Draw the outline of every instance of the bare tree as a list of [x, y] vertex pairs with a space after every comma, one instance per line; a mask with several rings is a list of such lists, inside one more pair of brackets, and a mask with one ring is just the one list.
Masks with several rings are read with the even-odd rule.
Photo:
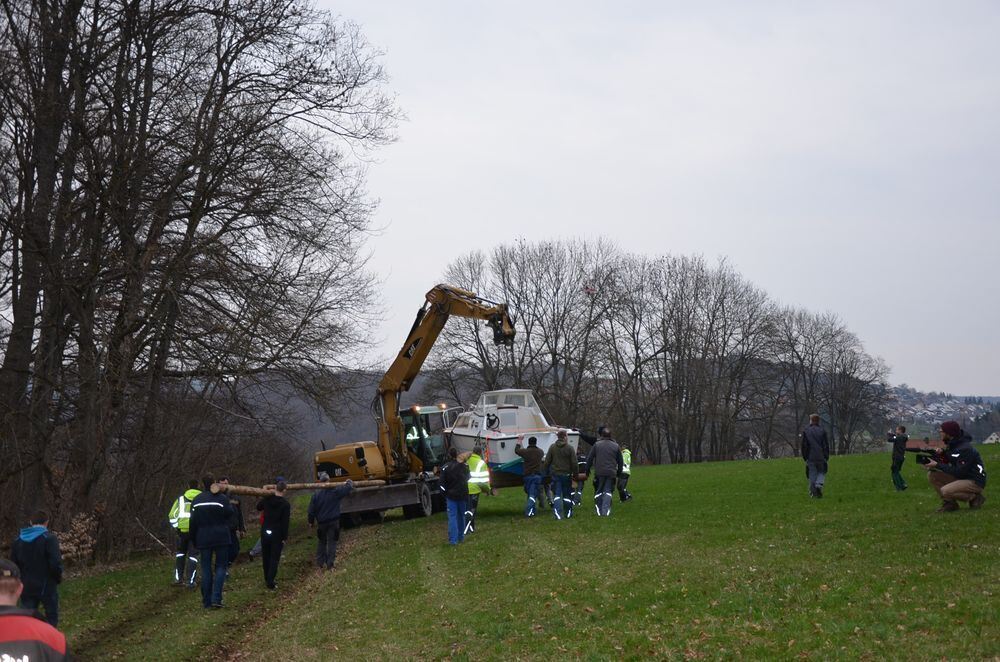
[[330, 391], [325, 372], [354, 361], [365, 339], [374, 288], [362, 251], [372, 207], [364, 189], [364, 162], [369, 151], [393, 138], [396, 110], [385, 90], [380, 58], [352, 24], [336, 21], [302, 1], [259, 0], [106, 4], [87, 0], [22, 3], [1, 0], [0, 46], [9, 56], [0, 90], [0, 150], [15, 157], [1, 171], [2, 310], [10, 317], [0, 369], [0, 419], [4, 432], [2, 490], [24, 509], [44, 493], [24, 487], [44, 483], [75, 508], [89, 508], [104, 496], [118, 474], [111, 456], [131, 457], [143, 471], [157, 462], [143, 452], [175, 410], [213, 412], [193, 421], [221, 431], [223, 420], [245, 421], [244, 384], [259, 385], [274, 376], [322, 400]]

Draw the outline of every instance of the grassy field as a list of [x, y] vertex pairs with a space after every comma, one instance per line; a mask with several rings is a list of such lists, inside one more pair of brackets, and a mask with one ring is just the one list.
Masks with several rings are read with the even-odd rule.
[[[63, 591], [64, 622], [72, 646], [86, 659], [237, 659], [242, 660], [364, 658], [550, 659], [558, 655], [586, 659], [832, 659], [985, 659], [1000, 657], [1000, 547], [1000, 497], [990, 496], [982, 511], [935, 515], [936, 501], [920, 469], [909, 459], [904, 471], [911, 488], [899, 494], [891, 489], [888, 454], [833, 458], [824, 499], [809, 500], [800, 459], [636, 468], [630, 487], [636, 500], [614, 506], [612, 518], [596, 518], [592, 505], [562, 523], [545, 516], [527, 521], [521, 516], [523, 493], [513, 488], [481, 501], [478, 531], [458, 548], [447, 545], [445, 516], [406, 521], [395, 517], [385, 524], [345, 532], [337, 571], [319, 576], [308, 568], [312, 545], [301, 520], [305, 504], [296, 504], [296, 537], [283, 562], [276, 594], [264, 590], [258, 564], [235, 567], [223, 611], [204, 612], [196, 595], [169, 586], [169, 558], [145, 559], [110, 572], [69, 581]], [[995, 447], [983, 452], [988, 468], [1000, 467], [1000, 454]]]

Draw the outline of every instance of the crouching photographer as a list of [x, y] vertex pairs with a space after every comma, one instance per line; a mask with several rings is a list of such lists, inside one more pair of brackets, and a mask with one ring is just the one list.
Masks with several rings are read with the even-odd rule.
[[971, 437], [964, 432], [956, 421], [946, 421], [940, 426], [941, 438], [947, 447], [944, 451], [925, 459], [921, 462], [928, 471], [928, 480], [942, 499], [942, 505], [937, 512], [942, 513], [953, 512], [959, 510], [959, 501], [969, 502], [969, 509], [979, 509], [985, 501], [983, 493], [987, 478], [982, 458], [977, 450], [972, 446]]

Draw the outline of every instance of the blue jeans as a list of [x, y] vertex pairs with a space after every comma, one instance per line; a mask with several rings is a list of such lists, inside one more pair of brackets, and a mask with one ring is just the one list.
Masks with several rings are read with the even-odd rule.
[[459, 500], [447, 498], [449, 544], [458, 545], [464, 538], [465, 517], [466, 503], [465, 499]]
[[553, 513], [557, 519], [570, 518], [572, 514], [574, 502], [571, 487], [571, 478], [569, 474], [553, 474], [552, 481], [555, 495], [553, 501]]
[[[200, 551], [202, 573], [201, 590], [204, 607], [209, 607], [213, 604], [222, 604], [222, 593], [228, 567], [229, 546], [223, 546], [207, 548]], [[214, 553], [215, 559], [214, 571], [213, 573], [212, 559]]]
[[524, 476], [524, 489], [527, 495], [527, 500], [524, 513], [527, 518], [536, 515], [542, 479], [541, 474], [530, 474]]
[[20, 601], [21, 607], [25, 609], [37, 610], [40, 603], [44, 608], [45, 614], [45, 620], [53, 627], [57, 627], [59, 618], [59, 597], [57, 591], [56, 584], [46, 585], [40, 596], [29, 596], [22, 594]]
[[809, 482], [810, 492], [813, 495], [817, 489], [822, 489], [825, 483], [826, 467], [826, 462], [807, 462], [807, 473]]
[[595, 505], [598, 516], [610, 516], [611, 512], [611, 506], [616, 480], [615, 476], [598, 476], [596, 480], [597, 482], [595, 489]]

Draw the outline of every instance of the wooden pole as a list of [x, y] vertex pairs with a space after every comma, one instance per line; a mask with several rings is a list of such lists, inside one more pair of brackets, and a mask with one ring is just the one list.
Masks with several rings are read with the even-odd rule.
[[[238, 485], [225, 485], [215, 482], [211, 487], [212, 494], [225, 493], [239, 495], [264, 497], [274, 494], [274, 485], [266, 485], [261, 488]], [[323, 482], [319, 483], [296, 483], [287, 485], [287, 490], [302, 490], [331, 489], [341, 486], [343, 482]], [[373, 488], [385, 485], [385, 481], [381, 480], [353, 481], [354, 488]]]

